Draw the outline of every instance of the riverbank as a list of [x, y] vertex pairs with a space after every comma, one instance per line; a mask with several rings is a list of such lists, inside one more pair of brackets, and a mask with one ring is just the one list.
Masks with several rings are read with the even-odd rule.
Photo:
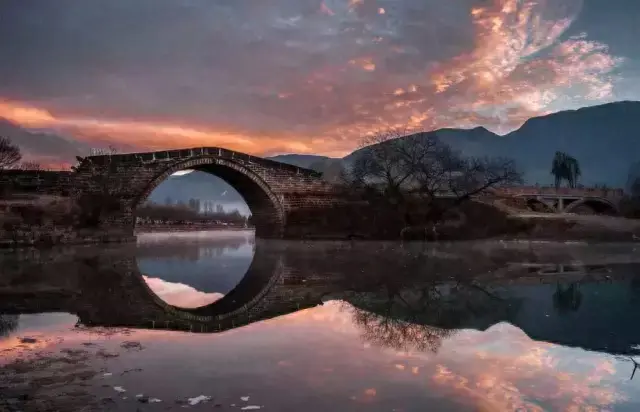
[[[446, 219], [433, 230], [432, 225], [419, 225], [402, 228], [402, 222], [382, 219], [367, 225], [356, 224], [320, 225], [313, 219], [290, 230], [285, 235], [285, 239], [306, 241], [323, 240], [340, 240], [355, 239], [359, 240], [416, 241], [459, 241], [489, 239], [604, 242], [640, 242], [640, 220], [606, 216], [588, 216], [569, 214], [531, 213], [510, 213], [484, 204], [473, 204], [463, 209], [461, 217]], [[249, 231], [255, 234], [254, 228], [232, 226], [197, 224], [165, 225], [137, 225], [135, 231], [112, 229], [108, 230], [84, 229], [52, 224], [30, 225], [24, 223], [10, 227], [4, 226], [0, 229], [0, 248], [17, 248], [28, 247], [45, 248], [57, 245], [118, 243], [136, 242], [136, 234], [151, 233], [177, 233], [230, 231], [234, 232]], [[346, 219], [350, 216], [344, 213], [336, 215], [335, 219]]]
[[511, 217], [528, 228], [526, 232], [507, 237], [522, 240], [574, 241], [599, 242], [640, 242], [640, 221], [621, 217], [601, 216], [590, 216], [570, 214], [523, 213]]
[[242, 226], [222, 226], [200, 225], [140, 225], [135, 228], [135, 233], [145, 233], [168, 232], [184, 232], [209, 231], [213, 232], [218, 231], [255, 231], [252, 227], [247, 228]]
[[0, 231], [0, 249], [10, 249], [34, 247], [39, 248], [47, 248], [56, 246], [77, 245], [107, 244], [114, 243], [131, 243], [136, 241], [135, 236], [130, 233], [117, 230], [103, 231], [105, 230], [75, 230], [69, 227], [45, 226], [32, 226], [11, 230], [13, 231]]

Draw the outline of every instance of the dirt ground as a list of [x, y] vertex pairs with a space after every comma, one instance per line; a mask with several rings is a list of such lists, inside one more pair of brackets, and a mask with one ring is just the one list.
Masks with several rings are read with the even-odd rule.
[[[107, 373], [104, 365], [107, 360], [119, 357], [122, 351], [143, 350], [139, 342], [127, 341], [120, 344], [118, 350], [108, 350], [100, 343], [87, 341], [73, 347], [64, 347], [62, 340], [36, 336], [17, 338], [19, 343], [1, 351], [0, 376], [0, 412], [86, 412], [112, 410], [116, 407], [117, 396], [100, 396], [101, 392], [107, 395], [114, 392], [110, 383], [100, 381]], [[98, 331], [94, 333], [108, 333]]]

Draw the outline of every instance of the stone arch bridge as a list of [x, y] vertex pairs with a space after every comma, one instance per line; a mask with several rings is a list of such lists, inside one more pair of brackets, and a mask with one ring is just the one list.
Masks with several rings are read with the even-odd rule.
[[204, 147], [190, 149], [140, 153], [102, 155], [83, 158], [76, 170], [75, 184], [79, 195], [90, 193], [109, 193], [121, 203], [108, 218], [110, 227], [123, 229], [133, 234], [136, 207], [143, 203], [157, 186], [175, 172], [190, 169], [211, 173], [224, 180], [237, 190], [247, 203], [251, 211], [257, 238], [278, 238], [287, 237], [289, 229], [296, 224], [292, 212], [307, 208], [316, 208], [336, 202], [335, 188], [321, 178], [321, 174], [312, 170], [217, 147]]

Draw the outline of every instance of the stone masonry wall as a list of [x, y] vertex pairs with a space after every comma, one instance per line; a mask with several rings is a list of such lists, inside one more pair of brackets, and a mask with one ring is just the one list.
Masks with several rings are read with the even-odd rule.
[[69, 171], [40, 171], [18, 170], [2, 170], [0, 173], [0, 194], [20, 193], [29, 194], [51, 195], [68, 196], [71, 188], [73, 174]]
[[[335, 187], [322, 179], [320, 174], [314, 171], [217, 148], [201, 148], [182, 151], [159, 152], [152, 154], [141, 154], [88, 157], [79, 167], [76, 182], [80, 192], [100, 192], [103, 182], [97, 182], [92, 177], [92, 167], [101, 167], [109, 173], [108, 185], [121, 201], [121, 211], [117, 214], [109, 217], [108, 222], [110, 226], [130, 227], [133, 231], [133, 217], [137, 203], [144, 199], [154, 181], [159, 182], [175, 171], [188, 168], [213, 168], [213, 173], [226, 180], [239, 180], [235, 183], [229, 182], [245, 197], [254, 217], [258, 237], [269, 231], [275, 231], [274, 226], [281, 226], [278, 237], [287, 236], [287, 226], [296, 223], [289, 218], [302, 210], [316, 210], [341, 201], [338, 193]], [[259, 230], [260, 219], [268, 230]], [[249, 178], [238, 178], [244, 174]], [[237, 170], [228, 172], [232, 167]]]
[[72, 171], [45, 171], [1, 170], [0, 175], [0, 247], [7, 248], [30, 246], [48, 246], [60, 244], [77, 244], [131, 241], [132, 237], [125, 233], [106, 233], [102, 231], [80, 230], [74, 225], [74, 204], [71, 195], [74, 178]]

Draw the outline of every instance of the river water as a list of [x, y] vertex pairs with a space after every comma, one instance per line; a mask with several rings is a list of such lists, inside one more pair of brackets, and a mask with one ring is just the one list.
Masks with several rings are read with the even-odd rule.
[[255, 240], [250, 232], [202, 232], [140, 235], [137, 245], [65, 247], [47, 251], [1, 252], [0, 262], [0, 411], [158, 411], [163, 410], [377, 411], [640, 411], [640, 371], [635, 377], [635, 358], [640, 362], [640, 329], [634, 326], [640, 310], [640, 252], [630, 245], [479, 242], [438, 244], [405, 244], [378, 242], [287, 242]]

